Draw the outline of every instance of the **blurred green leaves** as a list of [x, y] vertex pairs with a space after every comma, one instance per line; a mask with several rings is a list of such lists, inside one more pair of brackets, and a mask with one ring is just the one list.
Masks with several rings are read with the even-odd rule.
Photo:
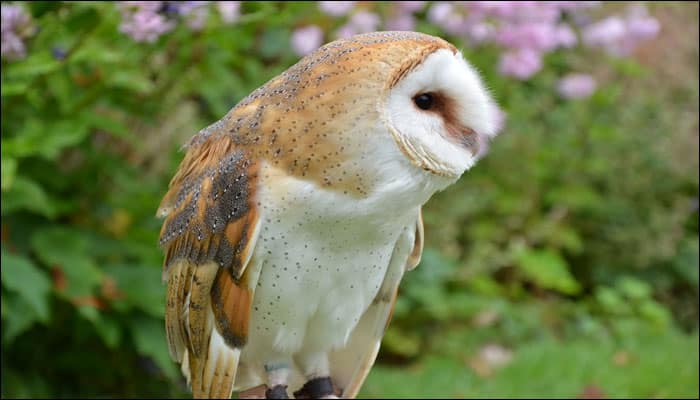
[[[434, 197], [424, 209], [427, 242], [420, 267], [406, 274], [379, 362], [414, 363], [409, 375], [404, 367], [397, 376], [380, 367], [378, 378], [370, 378], [368, 394], [431, 394], [466, 395], [524, 393], [577, 396], [571, 384], [548, 390], [530, 378], [538, 373], [560, 383], [562, 362], [586, 377], [618, 376], [590, 360], [606, 359], [596, 344], [630, 341], [649, 331], [660, 338], [645, 340], [643, 348], [666, 362], [682, 364], [677, 328], [698, 329], [697, 154], [697, 77], [684, 77], [681, 86], [655, 76], [656, 71], [631, 59], [611, 60], [594, 59], [582, 48], [548, 54], [545, 69], [526, 84], [498, 77], [494, 49], [455, 43], [479, 70], [507, 115], [505, 131], [495, 138], [486, 157], [457, 183]], [[195, 132], [222, 116], [244, 96], [298, 60], [289, 47], [290, 31], [311, 22], [330, 32], [345, 21], [322, 16], [313, 2], [245, 2], [238, 24], [211, 23], [197, 33], [181, 26], [153, 43], [137, 43], [119, 31], [120, 13], [112, 2], [26, 2], [40, 30], [30, 39], [27, 59], [2, 63], [0, 94], [2, 105], [2, 330], [2, 397], [68, 397], [112, 394], [129, 397], [185, 396], [181, 377], [168, 354], [163, 323], [164, 299], [156, 208], [183, 153], [178, 150]], [[600, 88], [590, 99], [564, 102], [554, 91], [559, 73], [571, 65], [590, 71], [600, 78]], [[471, 358], [487, 342], [514, 348], [514, 365], [490, 381], [467, 371]], [[429, 22], [425, 12], [419, 12], [418, 28], [442, 36], [442, 28]], [[662, 364], [642, 358], [648, 375], [639, 372], [637, 385]], [[644, 387], [628, 392], [643, 395], [669, 394]], [[572, 338], [591, 341], [568, 352]], [[666, 346], [676, 350], [666, 359]], [[455, 393], [442, 391], [452, 383]]]
[[595, 290], [594, 297], [596, 305], [605, 313], [614, 317], [632, 317], [643, 320], [658, 329], [667, 329], [672, 317], [668, 309], [658, 302], [653, 297], [653, 291], [650, 284], [637, 278], [630, 276], [623, 276], [617, 280], [614, 286], [598, 286]]
[[38, 214], [50, 219], [54, 218], [56, 214], [56, 207], [42, 187], [37, 183], [27, 178], [14, 176], [2, 177], [7, 179], [6, 184], [3, 188], [3, 199], [1, 207], [3, 215], [8, 215], [19, 210], [27, 210]]
[[517, 252], [517, 264], [526, 277], [537, 285], [542, 288], [555, 290], [565, 294], [571, 295], [579, 293], [581, 289], [579, 284], [570, 273], [566, 262], [560, 255], [551, 250], [534, 250], [525, 248]]
[[50, 317], [49, 295], [51, 288], [51, 282], [44, 272], [28, 259], [24, 257], [10, 253], [3, 246], [2, 251], [2, 288], [9, 290], [8, 297], [3, 296], [3, 319], [9, 325], [3, 333], [3, 342], [10, 342], [19, 334], [30, 327], [35, 321], [47, 323]]
[[16, 159], [8, 157], [2, 157], [0, 168], [2, 176], [2, 183], [1, 187], [2, 191], [8, 190], [14, 182], [17, 167], [17, 163]]
[[163, 287], [160, 268], [146, 265], [120, 264], [111, 264], [104, 267], [105, 273], [112, 279], [114, 279], [115, 288], [118, 292], [115, 295], [114, 307], [121, 311], [125, 311], [131, 308], [136, 308], [151, 316], [158, 318], [163, 316], [165, 304], [165, 297], [163, 294]]
[[42, 262], [52, 267], [61, 278], [62, 282], [57, 289], [59, 294], [73, 300], [83, 298], [87, 296], [92, 296], [95, 289], [100, 284], [103, 273], [88, 254], [89, 240], [86, 235], [73, 229], [61, 227], [55, 227], [40, 230], [33, 235], [31, 243], [34, 251]]
[[131, 330], [136, 348], [139, 353], [146, 355], [151, 356], [157, 364], [170, 379], [174, 381], [179, 378], [179, 371], [171, 359], [167, 347], [167, 341], [165, 335], [164, 325], [157, 320], [152, 318], [140, 317], [135, 317], [130, 320], [131, 326]]

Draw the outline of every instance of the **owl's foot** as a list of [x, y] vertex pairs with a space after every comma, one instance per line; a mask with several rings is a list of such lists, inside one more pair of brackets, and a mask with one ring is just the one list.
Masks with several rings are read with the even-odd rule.
[[287, 386], [288, 385], [276, 385], [272, 387], [267, 389], [265, 393], [265, 398], [268, 399], [287, 399], [289, 398], [286, 390]]
[[286, 390], [289, 371], [288, 362], [277, 362], [275, 363], [270, 363], [265, 365], [265, 369], [267, 374], [268, 383], [265, 395], [266, 399], [288, 399], [289, 397]]
[[295, 399], [322, 399], [337, 398], [334, 391], [333, 384], [330, 377], [321, 377], [312, 379], [306, 382], [302, 388], [294, 393]]

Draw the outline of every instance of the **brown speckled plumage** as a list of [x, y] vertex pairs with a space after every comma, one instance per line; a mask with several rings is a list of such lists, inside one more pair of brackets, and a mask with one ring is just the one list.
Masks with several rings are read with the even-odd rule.
[[[165, 218], [159, 241], [165, 252], [163, 277], [167, 282], [166, 329], [171, 356], [182, 364], [196, 397], [229, 396], [236, 376], [240, 352], [248, 342], [256, 288], [265, 253], [273, 254], [268, 246], [256, 246], [258, 235], [274, 241], [274, 236], [258, 234], [277, 222], [266, 216], [303, 204], [304, 196], [287, 200], [302, 181], [331, 196], [343, 196], [351, 201], [368, 201], [386, 188], [385, 173], [379, 164], [375, 170], [367, 167], [375, 160], [367, 160], [367, 143], [386, 122], [383, 107], [388, 94], [430, 55], [442, 49], [458, 55], [454, 46], [439, 38], [412, 32], [377, 32], [327, 44], [247, 96], [220, 120], [196, 134], [186, 147], [187, 152], [160, 205], [158, 215]], [[445, 97], [438, 111], [445, 121], [445, 131], [466, 147], [474, 146], [473, 132], [460, 119], [453, 99]], [[405, 212], [416, 221], [405, 230], [406, 268], [411, 269], [417, 265], [423, 248], [423, 229], [419, 204]], [[398, 288], [398, 280], [376, 285], [377, 296], [373, 301], [381, 322], [381, 334], [388, 324]], [[371, 351], [361, 358], [362, 367], [346, 385], [344, 395], [354, 396], [376, 355]], [[429, 170], [417, 157], [412, 144], [402, 138], [394, 144], [413, 164]], [[215, 355], [209, 332], [216, 330], [227, 346], [236, 351], [225, 357]], [[263, 189], [266, 196], [281, 200], [274, 213], [259, 195]], [[375, 256], [387, 264], [392, 253]]]

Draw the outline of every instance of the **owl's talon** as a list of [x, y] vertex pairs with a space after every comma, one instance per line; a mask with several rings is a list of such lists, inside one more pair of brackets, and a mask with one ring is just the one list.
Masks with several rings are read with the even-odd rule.
[[312, 379], [306, 382], [302, 388], [294, 393], [296, 399], [310, 399], [333, 398], [335, 397], [335, 395], [332, 382], [330, 377], [321, 377]]
[[289, 397], [286, 390], [287, 386], [288, 385], [276, 385], [271, 388], [268, 388], [265, 393], [265, 398], [268, 399], [289, 399]]

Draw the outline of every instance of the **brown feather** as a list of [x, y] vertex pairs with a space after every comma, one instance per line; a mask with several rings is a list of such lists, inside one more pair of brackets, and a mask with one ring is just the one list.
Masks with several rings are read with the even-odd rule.
[[192, 283], [190, 291], [188, 315], [187, 319], [188, 321], [190, 360], [206, 355], [210, 329], [211, 329], [209, 318], [211, 288], [219, 266], [212, 262], [205, 263], [207, 264], [197, 266], [192, 277]]
[[168, 343], [168, 347], [172, 358], [178, 362], [182, 362], [185, 340], [183, 334], [181, 320], [180, 322], [182, 305], [178, 296], [180, 290], [181, 278], [181, 271], [184, 267], [180, 264], [174, 268], [167, 283], [165, 321]]
[[207, 398], [207, 391], [204, 387], [204, 368], [206, 364], [206, 358], [204, 359], [195, 356], [190, 353], [189, 358], [190, 384], [194, 398]]
[[[168, 281], [166, 315], [166, 330], [170, 352], [176, 361], [188, 364], [183, 368], [195, 398], [220, 397], [230, 398], [240, 353], [237, 348], [245, 342], [253, 292], [241, 278], [252, 254], [259, 225], [255, 194], [257, 187], [257, 164], [249, 162], [249, 155], [229, 142], [225, 143], [208, 143], [189, 152], [162, 203], [159, 214], [166, 217], [161, 232], [161, 245], [165, 248], [164, 277]], [[228, 352], [210, 346], [213, 328], [217, 330], [231, 348]]]
[[232, 358], [228, 362], [224, 363], [223, 367], [218, 371], [222, 371], [222, 377], [221, 375], [220, 385], [217, 387], [212, 384], [212, 390], [218, 389], [218, 392], [214, 391], [212, 395], [213, 398], [221, 398], [230, 399], [232, 391], [237, 368], [237, 361]]
[[224, 358], [222, 357], [218, 357], [215, 364], [212, 362], [209, 363], [210, 368], [212, 369], [211, 373], [212, 379], [204, 386], [208, 389], [207, 398], [218, 398], [218, 391], [220, 388], [221, 383], [221, 379], [223, 374], [224, 364], [223, 366]]
[[216, 328], [229, 346], [239, 348], [245, 344], [247, 339], [250, 314], [250, 309], [252, 301], [252, 289], [248, 287], [246, 282], [236, 283], [230, 273], [226, 270], [221, 269], [218, 273], [216, 280], [211, 292], [212, 308], [214, 313]]
[[212, 323], [210, 307], [210, 291], [218, 269], [218, 265], [212, 261], [195, 268], [194, 274], [192, 275], [187, 318], [187, 327], [189, 334], [188, 354], [193, 394], [197, 397], [207, 397], [209, 390], [209, 382], [205, 378], [209, 376], [204, 369], [211, 368], [209, 345], [211, 335]]

